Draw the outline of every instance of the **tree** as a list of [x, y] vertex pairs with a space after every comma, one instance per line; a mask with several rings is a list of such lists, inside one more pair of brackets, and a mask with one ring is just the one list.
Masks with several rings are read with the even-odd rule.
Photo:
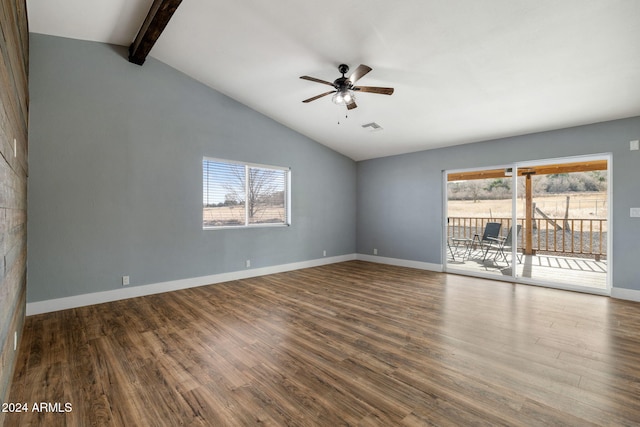
[[468, 189], [472, 197], [474, 203], [478, 203], [477, 202], [481, 193], [483, 189], [482, 180], [475, 180], [471, 181], [468, 181]]
[[488, 197], [500, 199], [508, 197], [510, 193], [510, 181], [507, 179], [498, 178], [498, 179], [492, 179], [484, 189], [489, 193]]
[[485, 189], [490, 192], [494, 190], [495, 189], [503, 188], [509, 191], [510, 187], [509, 181], [501, 178], [500, 178], [492, 180]]
[[263, 209], [268, 206], [273, 204], [272, 201], [274, 194], [280, 190], [282, 181], [282, 172], [280, 171], [265, 169], [249, 168], [248, 204], [249, 218], [253, 218], [259, 210]]
[[241, 199], [235, 190], [225, 194], [225, 200], [223, 206], [236, 206], [240, 204], [241, 204]]
[[[228, 193], [225, 196], [225, 206], [228, 202], [238, 205], [243, 203], [245, 193], [249, 219], [253, 219], [259, 212], [269, 206], [284, 205], [283, 172], [278, 170], [249, 167], [247, 175], [244, 167], [233, 169], [234, 182], [228, 183], [224, 186]], [[248, 185], [245, 185], [246, 176], [248, 175]]]

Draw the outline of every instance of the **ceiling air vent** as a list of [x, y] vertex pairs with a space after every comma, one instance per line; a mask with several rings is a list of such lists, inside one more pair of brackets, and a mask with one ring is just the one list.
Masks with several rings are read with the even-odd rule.
[[383, 129], [378, 123], [372, 122], [367, 124], [362, 125], [362, 128], [370, 130], [372, 132], [384, 130]]

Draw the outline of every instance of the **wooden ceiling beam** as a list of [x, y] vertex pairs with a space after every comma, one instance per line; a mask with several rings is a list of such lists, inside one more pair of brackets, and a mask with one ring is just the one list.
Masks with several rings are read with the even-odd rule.
[[487, 170], [467, 172], [456, 173], [452, 173], [448, 174], [448, 181], [456, 181], [473, 180], [495, 178], [505, 178], [505, 169], [497, 169], [495, 170]]
[[138, 65], [142, 65], [145, 61], [151, 49], [163, 31], [176, 10], [183, 0], [154, 0], [149, 12], [134, 41], [129, 48], [129, 61]]
[[556, 174], [578, 172], [585, 172], [601, 170], [607, 170], [607, 160], [601, 160], [597, 161], [578, 162], [562, 164], [546, 165], [534, 167], [536, 174]]
[[[607, 170], [607, 160], [598, 160], [594, 161], [576, 162], [559, 164], [545, 165], [521, 168], [517, 171], [519, 176], [527, 174], [543, 175], [593, 171], [602, 170]], [[473, 180], [495, 178], [506, 178], [505, 169], [495, 169], [491, 170], [487, 170], [464, 172], [448, 174], [448, 181], [454, 181]]]

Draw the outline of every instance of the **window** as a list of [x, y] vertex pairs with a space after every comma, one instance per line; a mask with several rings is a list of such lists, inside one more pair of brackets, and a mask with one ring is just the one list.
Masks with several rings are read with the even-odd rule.
[[290, 225], [290, 172], [288, 168], [240, 163], [231, 161], [203, 158], [203, 229], [238, 227], [285, 225]]

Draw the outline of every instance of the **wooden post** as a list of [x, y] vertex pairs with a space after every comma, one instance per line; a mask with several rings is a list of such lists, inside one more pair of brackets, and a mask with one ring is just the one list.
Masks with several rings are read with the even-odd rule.
[[533, 229], [537, 229], [537, 223], [535, 219], [536, 210], [540, 210], [536, 207], [536, 203], [532, 203], [532, 225]]
[[525, 212], [525, 233], [523, 253], [526, 255], [534, 255], [535, 253], [533, 249], [533, 207], [532, 184], [531, 175], [536, 174], [535, 170], [529, 168], [519, 170], [519, 174], [525, 177], [525, 199], [526, 203]]
[[571, 227], [570, 227], [568, 218], [569, 214], [569, 208], [570, 196], [566, 196], [566, 206], [564, 218], [564, 229], [570, 231], [571, 231]]
[[526, 172], [526, 182], [525, 190], [526, 202], [525, 223], [526, 233], [524, 253], [526, 255], [532, 255], [532, 195], [531, 174]]

